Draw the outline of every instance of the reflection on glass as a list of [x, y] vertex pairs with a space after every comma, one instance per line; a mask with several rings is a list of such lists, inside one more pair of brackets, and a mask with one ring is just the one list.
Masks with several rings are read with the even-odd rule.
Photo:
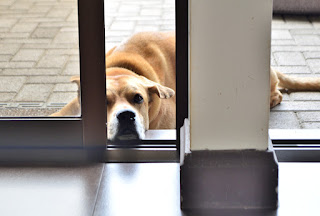
[[175, 85], [176, 81], [175, 70], [175, 0], [167, 0], [163, 1], [153, 0], [144, 1], [116, 0], [105, 0], [105, 30], [107, 89], [107, 135], [109, 140], [125, 141], [135, 139], [145, 139], [145, 130], [152, 129], [175, 129]]
[[77, 6], [77, 0], [59, 1], [23, 0], [7, 1], [5, 0], [0, 2], [0, 110], [0, 116], [4, 117], [13, 116], [17, 117], [22, 116], [47, 116], [59, 110], [77, 96], [78, 86], [70, 81], [72, 76], [79, 76], [80, 71], [79, 66], [79, 56]]

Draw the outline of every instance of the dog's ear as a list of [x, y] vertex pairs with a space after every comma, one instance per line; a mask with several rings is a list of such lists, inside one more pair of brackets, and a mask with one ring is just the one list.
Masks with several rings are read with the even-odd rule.
[[173, 97], [175, 95], [175, 91], [173, 89], [169, 88], [157, 83], [150, 80], [144, 77], [143, 78], [144, 84], [146, 85], [150, 93], [156, 93], [159, 97], [159, 98], [163, 99], [167, 99]]

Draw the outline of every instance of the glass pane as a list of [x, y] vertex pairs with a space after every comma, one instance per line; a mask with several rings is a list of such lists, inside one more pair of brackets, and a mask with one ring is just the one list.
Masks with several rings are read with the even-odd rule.
[[[150, 129], [175, 129], [175, 95], [174, 97], [175, 86], [175, 0], [143, 0], [139, 1], [133, 0], [104, 0], [105, 6], [105, 29], [107, 89], [107, 127], [108, 139], [113, 140], [120, 140], [141, 139], [145, 138], [145, 130]], [[153, 137], [146, 136], [149, 139]]]
[[[0, 117], [48, 116], [58, 111], [72, 100], [77, 97], [78, 88], [76, 83], [70, 81], [79, 79], [79, 56], [78, 33], [77, 0], [70, 0], [66, 1], [56, 0], [45, 1], [41, 0], [1, 0], [0, 5]], [[73, 107], [73, 111], [64, 110], [63, 116], [80, 116], [78, 100], [76, 100]]]
[[[299, 79], [290, 86], [287, 84], [280, 90], [283, 98], [280, 104], [271, 109], [269, 125], [270, 129], [320, 129], [320, 78], [320, 49], [319, 24], [320, 17], [297, 16], [281, 15], [274, 15], [272, 22], [271, 66], [275, 70], [287, 75], [288, 79], [295, 77]], [[300, 79], [305, 76], [307, 79]], [[281, 79], [282, 75], [277, 76]], [[304, 82], [299, 84], [300, 80]]]

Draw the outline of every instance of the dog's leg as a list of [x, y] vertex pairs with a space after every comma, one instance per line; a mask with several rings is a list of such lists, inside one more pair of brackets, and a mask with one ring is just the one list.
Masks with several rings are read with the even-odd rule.
[[270, 103], [270, 108], [272, 108], [277, 105], [281, 103], [282, 99], [282, 94], [278, 89], [279, 80], [275, 71], [271, 69], [270, 70]]

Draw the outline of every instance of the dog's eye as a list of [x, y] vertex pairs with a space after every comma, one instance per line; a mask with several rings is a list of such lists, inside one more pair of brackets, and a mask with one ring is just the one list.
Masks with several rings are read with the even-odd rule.
[[134, 103], [140, 104], [144, 101], [143, 97], [139, 94], [136, 94], [134, 97]]

